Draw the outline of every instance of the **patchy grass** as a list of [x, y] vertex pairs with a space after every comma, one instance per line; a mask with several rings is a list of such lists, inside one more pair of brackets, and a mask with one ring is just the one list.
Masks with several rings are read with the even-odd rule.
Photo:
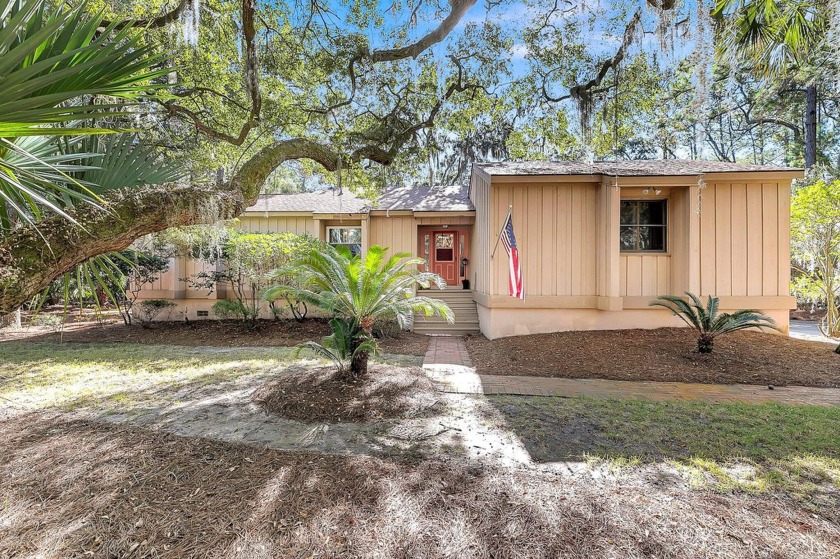
[[785, 557], [834, 558], [840, 553], [838, 524], [809, 514], [784, 500], [754, 495], [720, 496], [671, 483], [666, 490], [641, 475], [624, 474], [619, 486], [613, 480], [563, 476], [531, 469], [500, 469], [463, 462], [425, 461], [409, 464], [367, 457], [277, 451], [84, 422], [62, 422], [33, 416], [3, 423], [9, 435], [0, 440], [0, 550], [12, 557], [217, 557], [249, 559], [267, 557], [400, 558], [554, 558], [558, 557], [687, 558]]
[[580, 460], [603, 465], [613, 471], [653, 463], [668, 462], [684, 473], [691, 485], [722, 492], [745, 491], [755, 493], [779, 490], [803, 499], [819, 509], [840, 506], [840, 407], [795, 406], [772, 404], [713, 404], [677, 401], [673, 402], [506, 396], [494, 396], [489, 399], [505, 416], [509, 426], [519, 435], [535, 460], [542, 462]]
[[0, 396], [13, 405], [26, 409], [56, 408], [66, 410], [94, 404], [105, 404], [117, 409], [145, 400], [157, 398], [171, 398], [179, 388], [193, 388], [235, 381], [245, 376], [277, 374], [291, 364], [288, 348], [249, 348], [241, 349], [136, 345], [132, 344], [84, 344], [10, 343], [2, 345], [3, 360], [0, 364]]

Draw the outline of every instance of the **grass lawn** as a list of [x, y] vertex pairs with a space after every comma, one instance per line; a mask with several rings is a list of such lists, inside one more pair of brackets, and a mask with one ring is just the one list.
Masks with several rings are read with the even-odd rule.
[[505, 416], [509, 425], [520, 437], [534, 460], [542, 462], [577, 460], [601, 461], [616, 467], [637, 466], [653, 463], [669, 463], [689, 474], [691, 483], [720, 491], [781, 492], [791, 493], [830, 513], [840, 521], [840, 424], [840, 408], [834, 407], [763, 404], [714, 404], [678, 401], [673, 402], [506, 396], [490, 396], [490, 400]]

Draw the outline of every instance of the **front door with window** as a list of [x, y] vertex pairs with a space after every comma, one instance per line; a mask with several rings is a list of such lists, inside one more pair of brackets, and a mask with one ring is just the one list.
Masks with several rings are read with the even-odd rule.
[[432, 233], [432, 247], [430, 258], [430, 266], [432, 271], [442, 277], [448, 285], [453, 285], [457, 284], [459, 279], [457, 258], [458, 236], [458, 231], [436, 231]]

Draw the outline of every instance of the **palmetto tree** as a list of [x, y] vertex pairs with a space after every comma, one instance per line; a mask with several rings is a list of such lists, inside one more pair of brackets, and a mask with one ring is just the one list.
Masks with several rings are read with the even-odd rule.
[[817, 112], [818, 80], [813, 69], [824, 65], [829, 57], [825, 49], [830, 20], [834, 12], [833, 0], [717, 0], [714, 13], [725, 18], [724, 34], [717, 47], [719, 56], [726, 60], [738, 60], [746, 63], [755, 74], [766, 80], [783, 78], [804, 84], [806, 96], [805, 120], [805, 167], [811, 167], [816, 163], [817, 151]]
[[714, 345], [714, 340], [717, 336], [741, 330], [752, 328], [762, 329], [766, 328], [778, 330], [779, 328], [772, 318], [755, 310], [740, 310], [733, 313], [718, 313], [719, 305], [719, 298], [709, 296], [705, 307], [697, 296], [687, 292], [687, 299], [674, 296], [662, 296], [651, 302], [649, 306], [660, 306], [669, 310], [698, 332], [697, 350], [701, 353], [711, 353]]
[[[101, 205], [101, 194], [109, 190], [173, 182], [184, 174], [180, 166], [161, 161], [157, 150], [141, 143], [136, 135], [127, 133], [109, 124], [127, 114], [133, 103], [157, 87], [152, 82], [166, 75], [169, 70], [163, 62], [163, 53], [155, 53], [151, 45], [140, 45], [138, 34], [125, 22], [101, 26], [101, 14], [87, 15], [84, 3], [74, 8], [56, 7], [46, 0], [0, 0], [0, 235], [26, 223], [38, 228], [41, 220], [54, 213], [72, 221], [68, 211], [79, 204]], [[93, 291], [104, 286], [102, 278], [119, 275], [118, 255], [101, 255], [80, 264], [62, 278], [66, 287], [71, 278]], [[110, 299], [115, 300], [117, 295], [106, 289]]]
[[343, 355], [351, 360], [349, 372], [353, 378], [366, 374], [369, 355], [377, 350], [371, 331], [377, 318], [393, 318], [404, 330], [411, 327], [415, 312], [422, 312], [427, 316], [440, 315], [449, 323], [454, 322], [454, 313], [443, 301], [416, 295], [415, 288], [435, 286], [446, 288], [444, 280], [435, 273], [417, 271], [417, 266], [424, 263], [423, 259], [411, 257], [409, 253], [397, 253], [387, 258], [388, 249], [375, 245], [370, 247], [364, 256], [353, 256], [345, 246], [336, 248], [327, 245], [311, 250], [295, 261], [283, 274], [297, 274], [300, 287], [276, 286], [266, 292], [265, 297], [270, 300], [282, 296], [290, 296], [335, 314], [340, 323], [338, 327], [333, 323], [333, 335], [346, 339], [327, 341], [326, 349], [344, 348]]
[[163, 53], [155, 53], [152, 46], [139, 44], [140, 35], [128, 25], [111, 24], [103, 28], [101, 15], [87, 16], [84, 3], [72, 9], [56, 8], [46, 0], [0, 0], [0, 231], [8, 230], [21, 223], [36, 224], [45, 214], [56, 213], [70, 219], [67, 210], [77, 204], [99, 204], [103, 190], [143, 184], [158, 184], [172, 179], [172, 167], [147, 163], [155, 154], [130, 136], [101, 142], [92, 136], [121, 132], [103, 125], [103, 119], [114, 119], [126, 114], [129, 104], [155, 88], [151, 81], [166, 75], [169, 70], [163, 63]]

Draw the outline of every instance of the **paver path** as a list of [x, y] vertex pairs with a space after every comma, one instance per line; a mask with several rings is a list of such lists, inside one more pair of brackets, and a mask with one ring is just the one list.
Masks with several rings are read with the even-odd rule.
[[751, 385], [723, 385], [692, 383], [553, 378], [521, 376], [478, 375], [471, 365], [463, 339], [459, 337], [438, 337], [431, 340], [423, 366], [429, 376], [446, 392], [466, 394], [494, 394], [571, 397], [582, 396], [611, 399], [688, 400], [716, 403], [728, 402], [798, 404], [832, 406], [840, 406], [840, 388], [821, 388], [797, 386], [775, 387], [771, 390], [767, 386]]
[[462, 337], [454, 336], [431, 336], [426, 355], [423, 363], [424, 367], [428, 365], [448, 365], [472, 367], [468, 352]]

